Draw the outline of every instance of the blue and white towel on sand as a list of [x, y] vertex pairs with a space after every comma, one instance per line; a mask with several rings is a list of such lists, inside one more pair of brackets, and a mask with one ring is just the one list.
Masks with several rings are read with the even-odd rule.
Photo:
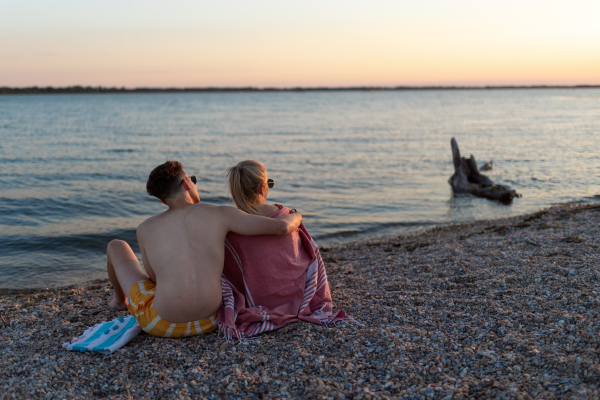
[[62, 346], [68, 350], [85, 352], [86, 351], [97, 351], [106, 354], [111, 354], [129, 342], [139, 334], [142, 330], [135, 317], [131, 315], [125, 318], [120, 317], [111, 321], [99, 323], [88, 329], [82, 335], [77, 338], [73, 338], [71, 343], [66, 342]]

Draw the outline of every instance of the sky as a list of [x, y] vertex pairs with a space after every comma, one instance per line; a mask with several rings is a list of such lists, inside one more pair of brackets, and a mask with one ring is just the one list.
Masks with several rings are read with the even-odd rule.
[[488, 85], [557, 85], [600, 84], [600, 0], [436, 0], [404, 1], [306, 0], [302, 2], [252, 0], [209, 1], [67, 0], [0, 0], [0, 86], [22, 87], [26, 86], [191, 87], [258, 87]]

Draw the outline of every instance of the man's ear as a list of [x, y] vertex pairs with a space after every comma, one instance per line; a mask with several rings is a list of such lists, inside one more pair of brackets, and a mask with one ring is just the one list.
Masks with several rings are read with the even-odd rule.
[[186, 190], [187, 191], [191, 190], [191, 186], [188, 184], [187, 180], [183, 180], [183, 185]]

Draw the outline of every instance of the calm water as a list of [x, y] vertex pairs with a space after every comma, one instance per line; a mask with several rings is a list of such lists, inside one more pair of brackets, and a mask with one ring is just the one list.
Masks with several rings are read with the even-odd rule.
[[[600, 89], [535, 90], [273, 93], [0, 96], [0, 288], [51, 287], [105, 277], [105, 246], [112, 237], [127, 240], [137, 252], [135, 229], [142, 220], [165, 209], [159, 201], [145, 194], [145, 181], [152, 168], [168, 159], [180, 160], [189, 174], [196, 174], [202, 202], [228, 204], [224, 170], [243, 159], [261, 159], [276, 183], [269, 200], [297, 208], [304, 216], [306, 225], [318, 243], [324, 245], [402, 234], [439, 224], [503, 217], [527, 212], [565, 201], [592, 201], [599, 190]], [[488, 174], [494, 181], [511, 186], [524, 195], [510, 206], [464, 195], [454, 197], [447, 181], [453, 172], [449, 140], [455, 136], [464, 155], [474, 154], [479, 162], [493, 160], [494, 169]]]

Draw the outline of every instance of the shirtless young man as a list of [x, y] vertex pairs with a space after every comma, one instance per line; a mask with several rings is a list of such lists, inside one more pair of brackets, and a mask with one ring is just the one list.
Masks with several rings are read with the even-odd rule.
[[279, 218], [269, 218], [247, 214], [233, 207], [201, 204], [196, 185], [196, 179], [187, 175], [178, 161], [168, 161], [152, 170], [147, 183], [148, 193], [159, 198], [170, 209], [145, 221], [137, 228], [137, 238], [144, 266], [140, 265], [134, 253], [126, 242], [115, 239], [109, 243], [107, 251], [107, 270], [116, 295], [108, 302], [111, 307], [129, 310], [136, 318], [143, 330], [155, 336], [180, 337], [209, 332], [216, 329], [216, 313], [221, 306], [222, 298], [220, 281], [224, 263], [224, 249], [225, 237], [229, 231], [244, 235], [284, 235], [295, 231], [303, 220], [299, 213], [289, 214]]

